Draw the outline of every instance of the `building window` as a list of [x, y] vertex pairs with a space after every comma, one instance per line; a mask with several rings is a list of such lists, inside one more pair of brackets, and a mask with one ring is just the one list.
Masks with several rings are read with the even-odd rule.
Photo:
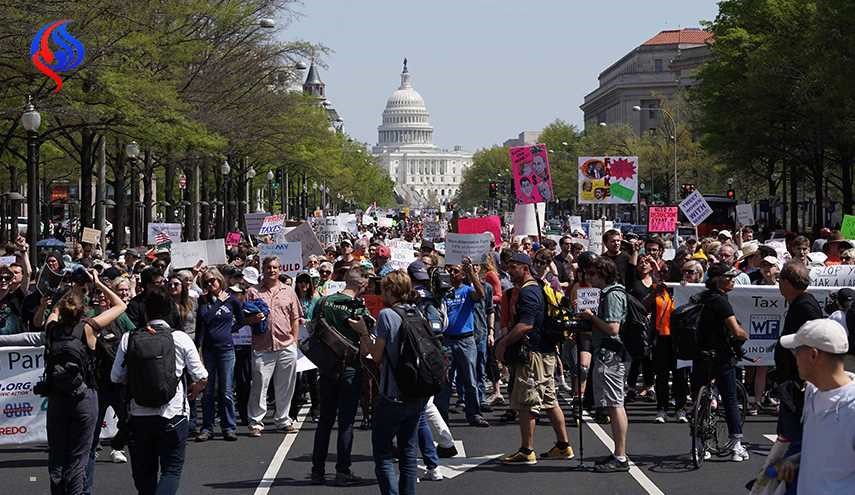
[[654, 62], [654, 71], [658, 73], [663, 72], [663, 60], [661, 59], [655, 59]]

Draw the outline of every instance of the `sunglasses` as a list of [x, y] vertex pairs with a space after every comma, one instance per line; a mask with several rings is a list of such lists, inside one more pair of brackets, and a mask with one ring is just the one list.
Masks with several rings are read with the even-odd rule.
[[690, 269], [685, 269], [687, 270], [682, 270], [682, 273], [685, 274], [696, 274], [699, 273], [694, 270]]
[[210, 278], [203, 281], [203, 284], [207, 286], [213, 285], [213, 283], [218, 282], [218, 280], [214, 278]]
[[549, 262], [544, 260], [537, 260], [537, 259], [533, 261], [533, 264], [540, 266], [544, 266], [549, 264]]
[[451, 274], [456, 274], [461, 272], [462, 271], [458, 268], [451, 268], [447, 271]]
[[327, 275], [331, 274], [331, 271], [325, 270], [319, 270], [319, 274], [322, 275]]

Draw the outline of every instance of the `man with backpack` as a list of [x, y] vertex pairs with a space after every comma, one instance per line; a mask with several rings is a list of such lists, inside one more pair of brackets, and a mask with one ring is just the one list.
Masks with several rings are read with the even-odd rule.
[[[135, 486], [141, 495], [177, 493], [184, 461], [185, 447], [189, 431], [187, 398], [193, 399], [206, 387], [208, 375], [193, 341], [184, 332], [174, 331], [166, 321], [174, 307], [171, 297], [163, 287], [154, 287], [146, 292], [145, 307], [147, 322], [145, 327], [123, 334], [111, 372], [111, 378], [114, 383], [126, 383], [130, 400], [129, 409], [130, 417], [129, 421], [131, 462]], [[186, 389], [181, 377], [186, 370], [193, 381]]]
[[566, 430], [564, 414], [558, 403], [554, 377], [558, 359], [555, 344], [545, 338], [543, 332], [546, 307], [543, 290], [532, 275], [532, 262], [530, 257], [523, 253], [515, 253], [507, 264], [508, 270], [517, 287], [518, 293], [511, 320], [510, 333], [496, 343], [496, 358], [504, 361], [508, 347], [522, 342], [528, 359], [514, 363], [511, 375], [514, 379], [511, 394], [511, 408], [517, 411], [521, 437], [521, 445], [518, 451], [502, 458], [502, 463], [511, 465], [536, 464], [537, 458], [533, 450], [534, 432], [538, 415], [547, 413], [556, 435], [555, 447], [540, 455], [540, 459], [572, 459], [574, 455]]

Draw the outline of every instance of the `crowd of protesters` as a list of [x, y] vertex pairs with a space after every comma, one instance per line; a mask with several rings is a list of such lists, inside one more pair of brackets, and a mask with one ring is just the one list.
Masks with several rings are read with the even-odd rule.
[[[519, 423], [520, 448], [499, 459], [503, 464], [535, 464], [540, 459], [574, 459], [558, 392], [586, 407], [598, 422], [611, 424], [615, 451], [595, 464], [596, 472], [629, 471], [629, 421], [624, 403], [635, 400], [656, 402], [656, 423], [689, 422], [688, 407], [699, 386], [715, 381], [727, 416], [731, 461], [748, 460], [736, 397], [736, 380], [750, 381], [752, 394], [746, 415], [763, 410], [778, 415], [778, 475], [792, 493], [841, 493], [855, 491], [855, 391], [850, 330], [855, 291], [841, 288], [830, 307], [823, 308], [809, 291], [811, 267], [855, 263], [855, 245], [836, 232], [825, 231], [813, 242], [801, 235], [783, 235], [778, 244], [762, 244], [748, 227], [703, 238], [667, 239], [608, 230], [602, 237], [603, 253], [591, 253], [584, 230], [570, 229], [558, 239], [508, 235], [481, 259], [446, 265], [437, 239], [423, 239], [421, 220], [403, 217], [396, 228], [363, 227], [308, 257], [302, 271], [292, 279], [276, 257], [261, 258], [249, 242], [228, 249], [228, 264], [172, 268], [168, 248], [141, 252], [128, 248], [110, 256], [91, 246], [40, 253], [39, 268], [28, 265], [28, 247], [22, 237], [5, 250], [18, 261], [0, 267], [0, 345], [53, 345], [60, 337], [82, 341], [92, 368], [75, 396], [51, 391], [47, 418], [51, 493], [91, 493], [101, 424], [108, 405], [118, 413], [118, 434], [110, 441], [112, 462], [130, 462], [138, 493], [177, 493], [187, 439], [237, 441], [240, 426], [254, 439], [272, 431], [295, 434], [300, 410], [305, 406], [307, 420], [316, 422], [310, 482], [347, 487], [365, 481], [351, 470], [353, 434], [361, 410], [362, 428], [371, 428], [376, 475], [382, 494], [413, 493], [417, 479], [416, 457], [424, 459], [427, 481], [442, 481], [441, 460], [457, 454], [448, 418], [460, 413], [471, 427], [487, 428], [499, 421]], [[776, 285], [789, 305], [773, 367], [751, 367], [747, 377], [739, 371], [740, 346], [748, 337], [726, 295], [737, 285]], [[406, 400], [397, 386], [394, 367], [399, 358], [402, 311], [414, 311], [428, 322], [446, 355], [448, 377], [435, 398]], [[132, 356], [137, 351], [134, 334], [157, 336], [165, 328], [172, 333], [177, 384], [160, 406], [145, 405], [134, 384]], [[677, 305], [668, 284], [705, 284], [698, 342], [712, 353], [691, 368], [678, 368], [669, 322]], [[362, 350], [333, 375], [298, 368], [298, 343], [320, 319]], [[544, 319], [551, 296], [573, 302], [580, 288], [600, 288], [599, 308], [575, 311], [576, 319], [590, 323], [587, 329], [560, 343], [546, 337]], [[641, 302], [650, 317], [654, 338], [647, 353], [630, 356], [620, 337], [631, 299]], [[538, 455], [532, 450], [535, 427], [539, 416], [548, 418], [555, 434], [555, 447]], [[407, 267], [392, 263], [390, 243], [398, 238], [415, 244], [414, 260]], [[332, 427], [337, 427], [335, 475], [326, 474]], [[791, 462], [801, 451], [803, 462]]]

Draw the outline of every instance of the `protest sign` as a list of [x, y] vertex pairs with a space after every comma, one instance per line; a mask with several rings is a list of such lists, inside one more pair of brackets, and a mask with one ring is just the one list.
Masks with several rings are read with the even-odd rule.
[[16, 256], [0, 256], [0, 265], [10, 265], [17, 262], [15, 261], [17, 260]]
[[752, 204], [737, 204], [736, 207], [736, 211], [737, 217], [739, 224], [743, 226], [747, 226], [754, 225], [755, 222], [754, 217], [754, 208]]
[[245, 213], [245, 221], [247, 233], [251, 235], [257, 235], [261, 228], [263, 224], [264, 219], [272, 214], [268, 212], [257, 212], [253, 213]]
[[638, 188], [638, 156], [613, 156], [578, 157], [578, 192], [579, 204], [633, 204], [637, 202]]
[[581, 216], [569, 216], [569, 221], [568, 221], [571, 232], [578, 229], [580, 230], [584, 230], [582, 227], [582, 221]]
[[235, 246], [239, 245], [241, 238], [241, 232], [228, 232], [226, 236], [225, 241], [226, 246]]
[[168, 237], [170, 242], [177, 243], [181, 241], [182, 229], [182, 225], [179, 223], [149, 223], [147, 227], [147, 245], [153, 245], [158, 244], [156, 239], [159, 233], [165, 233]]
[[[513, 217], [513, 235], [538, 235], [539, 233], [537, 226], [534, 204], [516, 204]], [[537, 203], [537, 216], [541, 226], [540, 231], [543, 232], [546, 226], [545, 203]]]
[[323, 285], [324, 289], [324, 296], [327, 296], [338, 293], [345, 289], [347, 283], [343, 281], [333, 281], [329, 280]]
[[855, 287], [855, 265], [831, 265], [833, 266], [813, 267], [810, 270], [810, 274], [811, 286], [822, 287]]
[[225, 248], [224, 239], [211, 239], [209, 240], [173, 243], [171, 249], [171, 266], [174, 268], [185, 268], [192, 267], [200, 260], [204, 261], [208, 266], [213, 266], [227, 263], [227, 259], [225, 253]]
[[676, 250], [673, 248], [665, 248], [662, 255], [662, 260], [667, 261], [673, 261], [676, 255]]
[[338, 215], [338, 221], [340, 226], [342, 230], [351, 234], [355, 236], [359, 234], [357, 220], [356, 215], [352, 213], [342, 213]]
[[286, 219], [285, 215], [271, 215], [264, 218], [262, 225], [259, 231], [259, 235], [273, 235], [279, 232], [283, 227]]
[[501, 220], [498, 215], [473, 218], [460, 218], [458, 222], [458, 232], [466, 234], [478, 234], [487, 232], [492, 233], [495, 245], [501, 245]]
[[408, 243], [405, 244], [410, 244], [409, 247], [405, 246], [400, 246], [390, 247], [391, 255], [388, 263], [396, 269], [406, 270], [412, 262], [416, 261], [414, 250], [412, 244]]
[[855, 239], [855, 216], [849, 215], [844, 215], [841, 227], [841, 233], [845, 239]]
[[384, 227], [389, 228], [393, 227], [394, 223], [393, 219], [392, 218], [384, 217], [380, 216], [382, 217], [378, 217], [377, 222], [378, 227]]
[[100, 241], [101, 231], [93, 228], [85, 227], [84, 226], [81, 238], [81, 242], [89, 244], [98, 244]]
[[446, 222], [444, 221], [429, 221], [424, 224], [423, 234], [423, 238], [429, 240], [433, 241], [435, 239], [444, 238], [448, 230], [445, 227]]
[[577, 311], [581, 311], [587, 309], [596, 312], [599, 306], [600, 289], [596, 288], [578, 288], [576, 294], [575, 306]]
[[679, 204], [680, 209], [686, 216], [692, 224], [696, 226], [700, 224], [708, 217], [712, 214], [712, 209], [698, 190], [695, 190]]
[[337, 244], [340, 238], [341, 228], [337, 217], [325, 217], [318, 220], [317, 224], [318, 228], [318, 238], [322, 245]]
[[286, 243], [258, 244], [259, 256], [263, 259], [270, 256], [274, 256], [279, 259], [281, 267], [281, 272], [294, 277], [302, 271], [303, 263], [302, 247], [300, 242], [284, 242]]
[[521, 204], [527, 204], [547, 202], [554, 199], [552, 180], [549, 167], [547, 149], [545, 144], [510, 147], [509, 154], [511, 161], [513, 178], [515, 187], [517, 202]]
[[469, 257], [473, 263], [480, 263], [484, 260], [486, 252], [490, 251], [490, 244], [492, 240], [492, 235], [488, 233], [476, 234], [469, 234], [449, 233], [446, 242], [446, 264], [462, 264], [464, 257]]
[[678, 219], [678, 208], [675, 206], [650, 206], [648, 209], [648, 233], [671, 233], [675, 232]]
[[232, 340], [234, 346], [250, 346], [252, 343], [252, 331], [250, 325], [244, 325], [236, 332], [231, 334]]
[[605, 232], [614, 228], [614, 221], [588, 220], [589, 242], [588, 250], [596, 254], [602, 254], [603, 250], [603, 241], [602, 237]]
[[790, 259], [790, 255], [787, 249], [786, 245], [786, 241], [783, 239], [769, 239], [764, 245], [771, 247], [776, 251], [778, 258], [781, 262], [785, 262]]
[[299, 242], [301, 246], [304, 267], [308, 264], [308, 257], [312, 255], [324, 255], [324, 250], [320, 243], [318, 238], [308, 223], [303, 222], [298, 226], [284, 235], [284, 239], [288, 242]]

